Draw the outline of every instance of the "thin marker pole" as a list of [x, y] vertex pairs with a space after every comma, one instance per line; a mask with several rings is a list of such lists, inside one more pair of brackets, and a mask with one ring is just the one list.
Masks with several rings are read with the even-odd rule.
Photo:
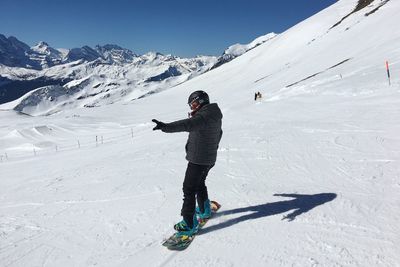
[[389, 83], [389, 87], [391, 85], [391, 81], [389, 65], [388, 61], [386, 61], [386, 66], [387, 74]]

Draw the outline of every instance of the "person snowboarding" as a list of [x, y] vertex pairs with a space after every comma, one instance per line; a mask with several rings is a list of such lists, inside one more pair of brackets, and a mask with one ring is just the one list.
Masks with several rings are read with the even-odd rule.
[[[188, 140], [185, 147], [186, 151], [186, 159], [188, 163], [183, 184], [183, 203], [181, 213], [183, 220], [173, 226], [179, 235], [193, 236], [199, 230], [199, 220], [206, 220], [211, 217], [211, 203], [208, 197], [208, 192], [205, 183], [208, 174], [211, 168], [215, 165], [219, 143], [222, 136], [222, 113], [216, 103], [210, 103], [209, 97], [207, 93], [203, 91], [196, 91], [189, 95], [188, 101], [191, 111], [188, 118], [169, 123], [162, 122], [155, 119], [151, 120], [157, 125], [152, 130], [160, 130], [166, 133], [183, 132], [189, 132]], [[196, 208], [196, 199], [198, 205]]]

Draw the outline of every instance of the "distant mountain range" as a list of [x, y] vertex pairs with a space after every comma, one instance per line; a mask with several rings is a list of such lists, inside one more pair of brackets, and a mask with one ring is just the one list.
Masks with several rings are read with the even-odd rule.
[[[120, 65], [132, 63], [136, 58], [140, 57], [132, 51], [113, 44], [107, 44], [103, 46], [97, 45], [94, 49], [88, 46], [84, 46], [80, 48], [66, 49], [57, 49], [50, 47], [48, 43], [41, 41], [37, 45], [30, 47], [13, 36], [7, 37], [0, 33], [0, 64], [7, 66], [40, 70], [58, 65], [64, 64], [79, 60], [88, 61], [88, 62], [101, 59], [110, 64], [118, 64]], [[276, 33], [269, 33], [269, 34], [259, 37], [250, 43], [245, 45], [237, 44], [230, 46], [217, 60], [216, 66], [214, 68], [232, 60], [257, 46], [275, 37]]]
[[[260, 37], [249, 44], [244, 45], [238, 44], [231, 46], [219, 57], [211, 56], [199, 56], [192, 58], [182, 58], [171, 55], [165, 55], [155, 52], [150, 52], [140, 56], [129, 50], [113, 44], [99, 45], [93, 48], [86, 46], [80, 48], [64, 49], [55, 49], [45, 42], [39, 42], [36, 46], [30, 47], [13, 36], [7, 37], [0, 33], [0, 104], [10, 102], [22, 97], [15, 106], [21, 106], [21, 101], [30, 105], [40, 105], [42, 100], [56, 102], [63, 99], [59, 104], [50, 106], [92, 107], [122, 101], [130, 101], [169, 88], [193, 78], [203, 73], [226, 63], [259, 45], [274, 38], [276, 34], [272, 33]], [[22, 100], [33, 96], [35, 94], [35, 100]], [[36, 93], [27, 93], [37, 89]], [[52, 110], [47, 113], [57, 112]]]
[[93, 61], [97, 59], [102, 59], [111, 64], [127, 64], [132, 62], [138, 55], [127, 49], [122, 48], [116, 45], [112, 45], [108, 44], [103, 46], [97, 45], [94, 49], [88, 46], [83, 46], [82, 48], [64, 49], [55, 49], [51, 47], [45, 42], [39, 42], [36, 46], [30, 47], [13, 36], [8, 37], [8, 38], [1, 34], [0, 35], [0, 64], [1, 64], [11, 67], [16, 67], [40, 70], [58, 65], [72, 62], [78, 60], [89, 61]]

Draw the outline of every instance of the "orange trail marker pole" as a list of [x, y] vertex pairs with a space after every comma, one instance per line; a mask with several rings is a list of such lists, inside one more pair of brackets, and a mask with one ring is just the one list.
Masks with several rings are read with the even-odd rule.
[[387, 60], [386, 62], [386, 68], [388, 77], [389, 85], [390, 87], [391, 84], [390, 77], [390, 73], [389, 64]]

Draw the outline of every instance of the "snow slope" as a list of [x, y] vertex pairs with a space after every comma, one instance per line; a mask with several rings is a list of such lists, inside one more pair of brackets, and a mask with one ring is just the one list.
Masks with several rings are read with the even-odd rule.
[[[391, 0], [369, 16], [364, 16], [384, 2], [377, 1], [348, 17], [335, 27], [330, 28], [352, 11], [357, 4], [355, 0], [341, 0], [332, 6], [228, 63], [171, 89], [126, 104], [118, 103], [93, 109], [68, 109], [48, 117], [32, 117], [9, 111], [0, 111], [0, 266], [299, 266], [400, 266], [399, 232], [400, 208], [400, 48], [400, 30], [396, 25], [400, 2]], [[218, 217], [211, 220], [189, 248], [181, 252], [170, 252], [160, 245], [163, 239], [172, 233], [172, 225], [180, 219], [181, 189], [186, 164], [184, 156], [185, 133], [171, 134], [152, 131], [152, 118], [168, 122], [186, 117], [188, 93], [198, 89], [206, 90], [222, 110], [224, 135], [220, 145], [217, 164], [210, 172], [208, 179], [209, 195], [223, 205]], [[392, 74], [391, 87], [386, 77], [385, 60], [389, 61]], [[253, 97], [255, 91], [260, 91], [264, 97], [255, 103]]]

